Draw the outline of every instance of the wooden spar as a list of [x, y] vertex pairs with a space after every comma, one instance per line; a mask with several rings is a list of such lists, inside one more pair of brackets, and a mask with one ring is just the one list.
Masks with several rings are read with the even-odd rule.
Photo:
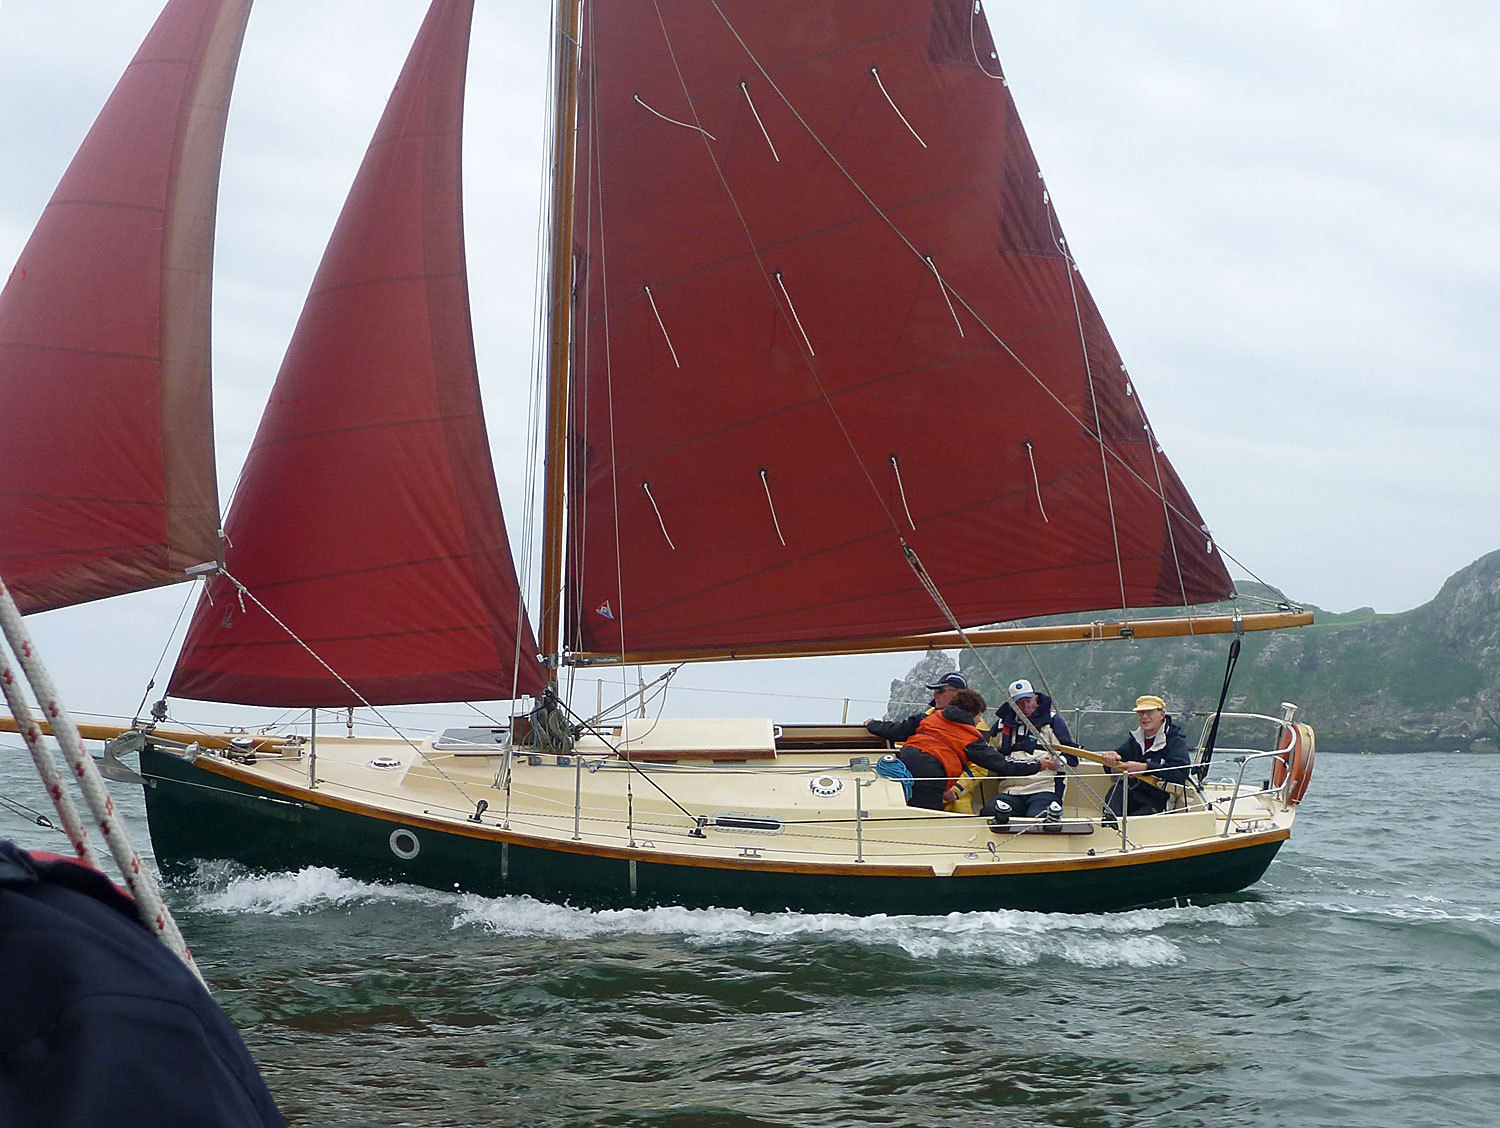
[[[237, 737], [249, 735], [255, 748], [282, 744], [282, 738], [278, 736], [257, 735], [239, 733], [207, 734], [185, 730], [174, 730], [155, 728], [147, 734], [172, 743], [195, 744], [207, 749], [227, 749], [233, 747], [231, 741]], [[82, 739], [102, 741], [111, 740], [133, 731], [146, 731], [134, 726], [118, 724], [78, 723], [76, 727]], [[18, 733], [20, 729], [13, 717], [5, 713], [0, 713], [0, 732]], [[38, 722], [43, 735], [53, 735], [51, 726], [45, 722]]]
[[728, 649], [710, 647], [656, 651], [644, 650], [614, 654], [583, 652], [570, 655], [566, 661], [578, 666], [668, 664], [685, 661], [720, 661], [771, 658], [845, 655], [1002, 646], [1211, 635], [1282, 629], [1313, 624], [1314, 616], [1309, 610], [1247, 614], [1239, 617], [1225, 615], [1108, 621], [1033, 627], [1004, 628], [844, 641], [829, 641], [798, 647], [782, 645], [750, 645]]
[[558, 663], [555, 659], [561, 650], [562, 588], [565, 528], [564, 507], [567, 459], [569, 372], [573, 318], [573, 200], [576, 169], [576, 130], [578, 95], [579, 0], [558, 0], [556, 22], [556, 108], [553, 131], [554, 180], [551, 205], [553, 228], [550, 298], [549, 303], [551, 338], [548, 375], [548, 412], [544, 478], [539, 647], [548, 667], [550, 680], [556, 683]]

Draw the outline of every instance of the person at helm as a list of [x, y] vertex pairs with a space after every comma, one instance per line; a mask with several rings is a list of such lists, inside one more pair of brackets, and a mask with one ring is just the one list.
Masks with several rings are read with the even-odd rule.
[[[1181, 727], [1166, 713], [1164, 699], [1155, 695], [1142, 695], [1135, 702], [1138, 726], [1115, 750], [1102, 753], [1102, 762], [1109, 768], [1149, 778], [1130, 778], [1128, 785], [1128, 814], [1132, 817], [1163, 812], [1170, 802], [1170, 795], [1161, 784], [1185, 783], [1191, 758], [1186, 737]], [[1106, 821], [1117, 819], [1126, 808], [1126, 780], [1115, 781], [1106, 797], [1104, 805]]]

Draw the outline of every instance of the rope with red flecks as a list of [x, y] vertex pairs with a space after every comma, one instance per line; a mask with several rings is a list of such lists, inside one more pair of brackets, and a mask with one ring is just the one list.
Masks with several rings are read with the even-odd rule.
[[[37, 655], [19, 610], [3, 580], [0, 580], [0, 626], [31, 688], [97, 825], [132, 894], [142, 920], [202, 981], [202, 976], [154, 879], [133, 843], [75, 724], [63, 708], [50, 677]], [[88, 847], [76, 815], [69, 835], [81, 859]], [[53, 765], [53, 780], [48, 780], [42, 772], [50, 794], [67, 799]], [[17, 725], [33, 731], [38, 743], [40, 738], [39, 728], [16, 714]], [[33, 740], [33, 732], [25, 733], [29, 747]], [[8, 683], [6, 697], [17, 687]], [[57, 811], [67, 825], [61, 804]]]

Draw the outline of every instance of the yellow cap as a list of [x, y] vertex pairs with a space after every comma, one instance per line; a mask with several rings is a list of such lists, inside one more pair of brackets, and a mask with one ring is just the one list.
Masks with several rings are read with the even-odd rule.
[[1146, 710], [1157, 709], [1165, 710], [1165, 703], [1162, 698], [1152, 695], [1144, 695], [1137, 698], [1134, 708], [1137, 712]]

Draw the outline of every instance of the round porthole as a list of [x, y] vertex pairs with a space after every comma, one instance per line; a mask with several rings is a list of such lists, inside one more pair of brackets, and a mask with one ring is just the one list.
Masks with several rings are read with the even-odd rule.
[[401, 766], [401, 760], [395, 756], [387, 755], [381, 755], [375, 757], [368, 761], [368, 766], [378, 769], [385, 770], [389, 770], [397, 768]]
[[403, 860], [411, 860], [417, 857], [420, 851], [420, 843], [415, 833], [408, 829], [399, 828], [392, 832], [389, 838], [390, 849], [399, 858]]
[[844, 784], [842, 779], [829, 775], [822, 775], [809, 780], [809, 789], [812, 794], [823, 797], [828, 797], [836, 795], [842, 791]]

